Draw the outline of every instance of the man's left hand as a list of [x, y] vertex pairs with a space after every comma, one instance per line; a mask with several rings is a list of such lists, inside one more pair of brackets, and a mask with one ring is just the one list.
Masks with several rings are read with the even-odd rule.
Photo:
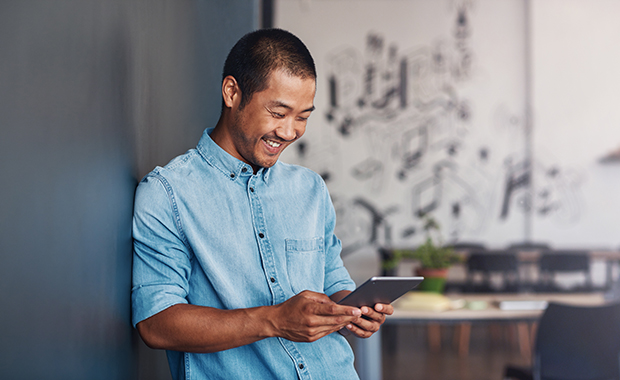
[[387, 315], [391, 315], [394, 310], [392, 305], [386, 304], [376, 304], [374, 308], [364, 306], [360, 308], [362, 312], [362, 316], [345, 327], [350, 331], [357, 336], [361, 338], [367, 338], [379, 330], [380, 326], [384, 323]]

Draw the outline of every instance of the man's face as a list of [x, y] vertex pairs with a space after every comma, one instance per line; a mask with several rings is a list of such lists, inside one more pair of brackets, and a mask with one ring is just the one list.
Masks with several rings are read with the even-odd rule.
[[241, 110], [237, 109], [233, 110], [233, 122], [230, 129], [233, 147], [232, 155], [251, 165], [255, 172], [261, 167], [271, 167], [276, 163], [283, 150], [289, 145], [301, 137], [305, 132], [307, 120], [314, 108], [313, 103], [315, 92], [315, 80], [311, 78], [307, 79], [289, 75], [281, 70], [274, 70], [269, 77], [267, 89], [254, 93], [249, 103]]

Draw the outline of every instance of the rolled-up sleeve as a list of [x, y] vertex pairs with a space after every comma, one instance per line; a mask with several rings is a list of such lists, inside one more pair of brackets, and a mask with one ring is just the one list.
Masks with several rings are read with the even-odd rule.
[[150, 175], [141, 181], [136, 192], [133, 222], [133, 258], [132, 281], [132, 322], [134, 327], [141, 321], [164, 310], [174, 304], [187, 303], [188, 283], [191, 272], [191, 255], [185, 240], [180, 219], [176, 210], [174, 194], [163, 178]]

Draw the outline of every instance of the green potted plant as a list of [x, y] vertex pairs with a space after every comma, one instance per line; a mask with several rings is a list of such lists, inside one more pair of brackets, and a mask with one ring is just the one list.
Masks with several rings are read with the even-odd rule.
[[418, 288], [420, 290], [430, 291], [442, 293], [445, 285], [448, 270], [452, 265], [461, 261], [461, 257], [450, 247], [444, 246], [440, 231], [440, 227], [434, 218], [425, 214], [422, 218], [424, 222], [425, 242], [415, 249], [396, 249], [390, 250], [388, 255], [384, 254], [383, 269], [387, 271], [394, 270], [402, 260], [407, 258], [417, 260], [420, 265], [416, 270], [416, 275], [423, 276], [425, 279]]

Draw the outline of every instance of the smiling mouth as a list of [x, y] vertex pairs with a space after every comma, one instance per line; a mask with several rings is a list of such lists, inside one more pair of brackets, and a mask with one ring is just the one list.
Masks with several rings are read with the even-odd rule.
[[274, 148], [278, 148], [283, 144], [274, 141], [272, 140], [263, 139], [268, 145]]

